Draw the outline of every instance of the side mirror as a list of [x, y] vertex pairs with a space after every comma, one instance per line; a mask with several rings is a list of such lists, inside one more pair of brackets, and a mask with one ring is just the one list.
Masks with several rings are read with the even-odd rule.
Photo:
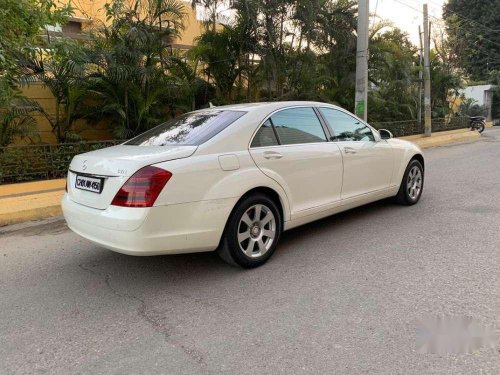
[[380, 129], [379, 131], [378, 129], [381, 139], [384, 140], [385, 140], [393, 138], [393, 134], [388, 130], [384, 129]]

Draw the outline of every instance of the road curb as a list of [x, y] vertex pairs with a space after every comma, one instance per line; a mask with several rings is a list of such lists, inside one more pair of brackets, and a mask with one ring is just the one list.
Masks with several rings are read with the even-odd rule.
[[33, 220], [37, 220], [62, 215], [60, 203], [65, 190], [64, 189], [65, 179], [59, 180], [40, 181], [40, 190], [36, 190], [37, 183], [5, 185], [1, 187], [0, 194], [0, 226], [10, 225]]
[[422, 148], [428, 148], [442, 146], [451, 144], [456, 143], [469, 142], [479, 140], [481, 136], [477, 131], [472, 131], [469, 129], [459, 129], [448, 131], [435, 133], [430, 137], [426, 137], [423, 135], [418, 135], [403, 137], [399, 138], [405, 140], [412, 142], [416, 144]]
[[13, 224], [16, 224], [29, 221], [44, 219], [60, 216], [62, 215], [62, 210], [60, 204], [56, 205], [48, 206], [42, 208], [28, 209], [15, 212], [0, 214], [0, 227]]

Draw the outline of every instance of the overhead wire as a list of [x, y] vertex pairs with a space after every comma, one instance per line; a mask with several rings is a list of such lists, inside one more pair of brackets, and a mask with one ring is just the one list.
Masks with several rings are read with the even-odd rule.
[[[396, 2], [413, 10], [420, 13], [423, 13], [423, 11], [412, 6], [411, 5], [400, 0], [393, 0]], [[484, 41], [486, 41], [496, 45], [500, 46], [500, 43], [489, 39], [481, 35], [473, 34], [474, 36], [482, 38], [479, 40]], [[436, 23], [442, 23], [445, 22], [441, 19], [431, 15], [428, 16], [433, 19]], [[470, 33], [471, 30], [466, 28], [462, 26], [458, 26], [457, 29], [464, 30]]]
[[[480, 27], [484, 28], [486, 30], [496, 33], [500, 33], [500, 30], [496, 30], [491, 28], [490, 27], [479, 22], [475, 20], [469, 18], [459, 13], [454, 11], [448, 10], [448, 12], [452, 14], [457, 16], [459, 18], [471, 23], [471, 24], [475, 24]], [[428, 1], [432, 4], [436, 6], [438, 6], [437, 4], [430, 0], [426, 0]]]

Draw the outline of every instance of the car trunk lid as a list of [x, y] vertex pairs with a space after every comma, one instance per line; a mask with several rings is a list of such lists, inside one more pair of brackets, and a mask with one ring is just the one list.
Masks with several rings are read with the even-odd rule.
[[127, 180], [138, 170], [146, 166], [166, 161], [190, 157], [196, 150], [198, 146], [143, 146], [119, 145], [78, 155], [74, 157], [70, 165], [68, 175], [68, 196], [74, 201], [89, 207], [100, 209], [106, 209], [111, 203], [115, 195]]

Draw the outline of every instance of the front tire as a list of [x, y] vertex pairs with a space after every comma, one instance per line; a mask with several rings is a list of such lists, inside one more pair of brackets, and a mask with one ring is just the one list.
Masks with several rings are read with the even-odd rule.
[[403, 205], [414, 205], [419, 201], [423, 191], [424, 183], [424, 169], [422, 165], [419, 161], [414, 159], [408, 165], [403, 176], [403, 177], [399, 191], [396, 197], [396, 202]]
[[485, 123], [483, 122], [474, 122], [473, 124], [472, 122], [471, 130], [476, 130], [481, 134], [485, 129]]
[[254, 268], [263, 265], [273, 254], [278, 243], [282, 232], [282, 220], [280, 212], [274, 201], [267, 196], [259, 193], [248, 196], [239, 202], [229, 217], [218, 252], [219, 256], [227, 263], [245, 268]]

